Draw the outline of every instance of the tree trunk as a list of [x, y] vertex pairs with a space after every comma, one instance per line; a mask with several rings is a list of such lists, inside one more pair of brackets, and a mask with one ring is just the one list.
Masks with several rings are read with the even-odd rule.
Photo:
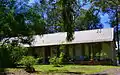
[[118, 47], [118, 53], [119, 63], [120, 65], [120, 57], [119, 44], [119, 31], [118, 33], [119, 29], [118, 18], [118, 12], [116, 7], [116, 28], [117, 32], [116, 30], [117, 41], [118, 45], [117, 43]]

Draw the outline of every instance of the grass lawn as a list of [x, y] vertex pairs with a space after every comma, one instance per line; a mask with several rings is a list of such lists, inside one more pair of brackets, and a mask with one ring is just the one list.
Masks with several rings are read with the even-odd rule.
[[92, 66], [88, 65], [65, 65], [62, 67], [53, 67], [53, 65], [36, 65], [34, 66], [37, 71], [47, 72], [51, 73], [49, 72], [58, 72], [62, 73], [60, 72], [65, 73], [77, 73], [90, 74], [101, 72], [108, 69], [115, 68], [120, 68], [120, 67], [116, 66], [103, 66], [99, 65], [95, 66], [90, 65]]
[[[53, 65], [34, 65], [35, 70], [36, 68], [37, 74], [38, 75], [55, 75], [53, 74], [57, 75], [61, 75], [60, 73], [62, 73], [62, 75], [67, 75], [66, 74], [66, 73], [69, 74], [69, 73], [72, 74], [70, 73], [77, 74], [92, 74], [104, 71], [105, 70], [115, 68], [120, 68], [119, 66], [108, 66], [94, 65], [96, 66], [88, 65], [63, 65], [63, 67], [53, 67]], [[5, 70], [12, 72], [20, 70], [22, 68], [9, 68]]]

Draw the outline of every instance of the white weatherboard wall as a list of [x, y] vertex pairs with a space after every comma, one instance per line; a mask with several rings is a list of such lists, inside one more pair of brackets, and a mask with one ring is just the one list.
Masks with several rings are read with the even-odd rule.
[[89, 51], [88, 44], [85, 44], [85, 56], [89, 56]]
[[44, 57], [44, 48], [42, 46], [40, 49], [40, 56], [43, 57]]
[[81, 55], [82, 57], [82, 52], [81, 45], [76, 45], [75, 48], [75, 57], [78, 61], [80, 58]]
[[108, 58], [112, 58], [112, 50], [110, 45], [112, 44], [110, 43], [102, 43], [102, 51], [100, 52], [105, 53], [105, 56], [103, 57]]
[[75, 45], [70, 45], [69, 48], [69, 55], [72, 59], [74, 57], [73, 54], [73, 46]]
[[52, 57], [56, 55], [57, 51], [57, 46], [52, 46], [50, 47], [51, 57]]

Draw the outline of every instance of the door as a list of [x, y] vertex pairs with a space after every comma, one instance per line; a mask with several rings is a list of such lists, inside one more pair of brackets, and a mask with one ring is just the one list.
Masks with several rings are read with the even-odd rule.
[[50, 47], [45, 47], [45, 63], [48, 64], [49, 64], [50, 51]]

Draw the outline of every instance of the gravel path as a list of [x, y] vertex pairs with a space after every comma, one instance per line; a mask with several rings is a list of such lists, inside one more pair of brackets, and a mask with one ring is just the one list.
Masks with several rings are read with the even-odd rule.
[[109, 69], [99, 73], [96, 74], [100, 75], [120, 75], [120, 68], [111, 68], [113, 69]]
[[120, 68], [111, 68], [113, 69], [109, 69], [99, 73], [93, 74], [80, 74], [66, 73], [49, 73], [51, 74], [40, 72], [39, 74], [37, 73], [27, 73], [27, 72], [23, 70], [17, 71], [13, 73], [8, 72], [6, 73], [0, 73], [0, 75], [120, 75]]

